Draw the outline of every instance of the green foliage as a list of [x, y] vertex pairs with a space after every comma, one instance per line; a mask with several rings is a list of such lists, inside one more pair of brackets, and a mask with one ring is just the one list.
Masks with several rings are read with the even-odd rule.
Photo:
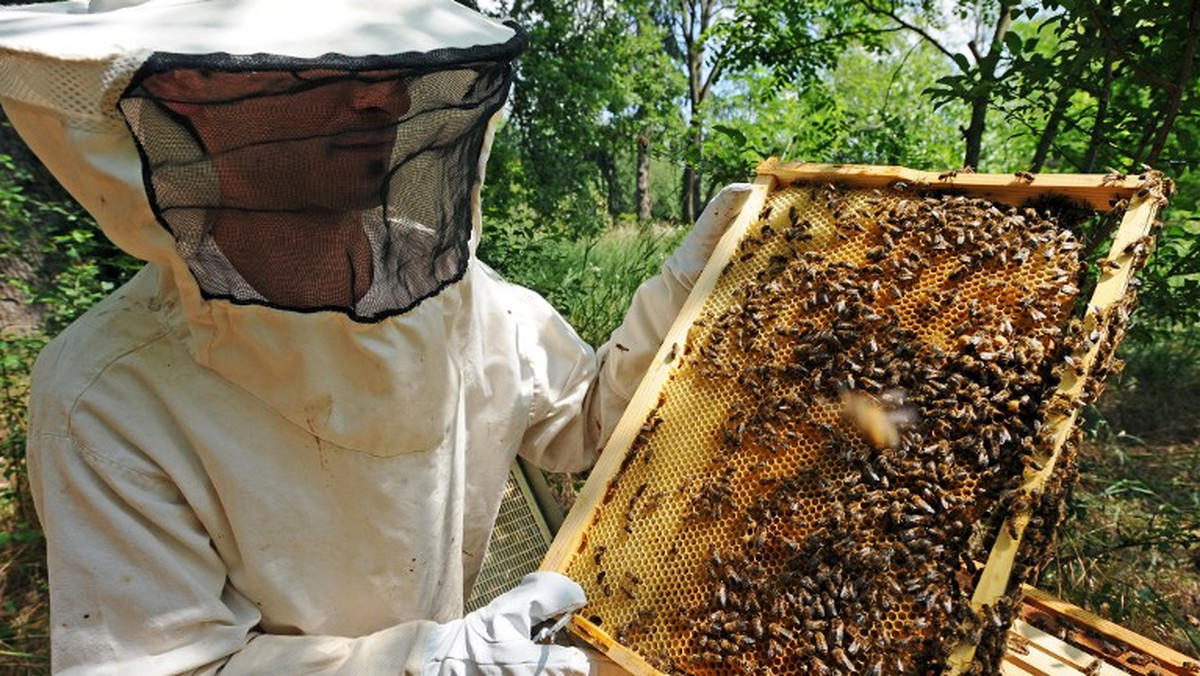
[[1200, 636], [1194, 627], [1200, 616], [1196, 593], [1200, 586], [1200, 535], [1200, 493], [1195, 489], [1200, 475], [1200, 450], [1190, 446], [1145, 448], [1130, 438], [1108, 437], [1086, 445], [1080, 459], [1082, 479], [1071, 500], [1068, 519], [1060, 535], [1056, 552], [1038, 584], [1074, 603], [1095, 610], [1107, 618], [1186, 653], [1200, 654]]
[[1126, 363], [1122, 372], [1111, 380], [1105, 395], [1104, 427], [1111, 434], [1166, 443], [1185, 443], [1200, 439], [1200, 391], [1200, 328], [1194, 324], [1188, 329], [1133, 336], [1123, 344], [1119, 353]]
[[29, 373], [35, 357], [48, 338], [58, 332], [130, 275], [140, 264], [118, 251], [98, 234], [98, 228], [77, 205], [52, 201], [30, 196], [32, 173], [14, 164], [9, 156], [0, 156], [0, 256], [9, 261], [20, 259], [36, 263], [31, 274], [18, 275], [7, 269], [4, 285], [23, 296], [22, 303], [38, 312], [41, 324], [37, 329], [18, 333], [0, 331], [0, 466], [4, 479], [0, 503], [16, 503], [28, 521], [32, 523], [32, 514], [27, 505], [20, 505], [24, 483], [24, 453]]
[[797, 2], [786, 0], [763, 0], [737, 3], [731, 20], [720, 25], [716, 30], [729, 45], [730, 59], [743, 71], [765, 66], [774, 72], [779, 85], [804, 86], [817, 80], [836, 65], [844, 49], [854, 44], [872, 49], [878, 47], [886, 29], [883, 23], [865, 9], [865, 3], [822, 0], [815, 2]]
[[1196, 138], [1200, 63], [1196, 46], [1200, 25], [1200, 9], [1188, 0], [1135, 0], [1124, 2], [1084, 0], [1045, 0], [1022, 41], [1014, 39], [1011, 85], [1007, 111], [1044, 142], [1045, 162], [1069, 171], [1103, 171], [1107, 166], [1131, 172], [1144, 162], [1177, 174], [1197, 167]]
[[683, 235], [683, 231], [636, 228], [629, 226], [613, 229], [601, 236], [575, 239], [540, 237], [526, 229], [501, 226], [484, 236], [498, 241], [481, 249], [481, 257], [509, 280], [539, 292], [558, 310], [589, 344], [597, 346], [603, 343], [622, 320], [634, 292], [640, 284], [659, 270], [663, 261]]
[[0, 475], [3, 479], [0, 489], [0, 505], [16, 505], [22, 521], [33, 518], [27, 504], [21, 504], [25, 499], [25, 466], [24, 462], [25, 432], [27, 425], [27, 403], [29, 391], [29, 372], [36, 356], [45, 343], [44, 337], [39, 334], [24, 336], [0, 333]]
[[40, 310], [43, 330], [50, 335], [54, 335], [132, 274], [141, 264], [119, 250], [100, 234], [98, 226], [78, 205], [31, 195], [35, 190], [34, 177], [26, 168], [17, 166], [9, 156], [0, 155], [0, 256], [7, 260], [23, 259], [37, 264], [33, 275], [11, 276], [3, 281], [25, 295], [22, 301]]
[[757, 163], [768, 157], [807, 158], [816, 161], [826, 158], [827, 149], [844, 135], [846, 127], [845, 111], [841, 109], [828, 87], [817, 82], [807, 87], [782, 87], [771, 72], [760, 70], [741, 76], [731, 77], [723, 91], [710, 103], [708, 116], [712, 129], [705, 139], [703, 171], [709, 176], [714, 188], [729, 182], [747, 180]]
[[760, 160], [773, 156], [810, 161], [900, 165], [933, 169], [956, 167], [959, 157], [955, 126], [960, 105], [935, 106], [919, 99], [929, 73], [945, 69], [936, 52], [919, 44], [903, 51], [881, 55], [861, 49], [848, 50], [825, 82], [813, 82], [806, 86], [780, 85], [775, 74], [763, 69], [735, 77], [709, 107], [713, 132], [706, 138], [703, 167], [714, 185], [745, 179]]
[[1157, 239], [1157, 247], [1142, 275], [1145, 283], [1140, 295], [1142, 307], [1139, 312], [1140, 318], [1136, 327], [1140, 334], [1157, 335], [1170, 334], [1181, 328], [1200, 325], [1200, 210], [1179, 208], [1172, 208], [1164, 214], [1164, 226]]
[[[59, 332], [90, 307], [114, 290], [118, 280], [123, 281], [121, 272], [130, 272], [140, 266], [136, 262], [109, 258], [106, 252], [109, 247], [102, 243], [94, 224], [84, 223], [66, 232], [51, 235], [42, 253], [53, 256], [60, 267], [47, 284], [30, 283], [25, 281], [14, 281], [14, 286], [24, 292], [28, 301], [44, 308], [42, 315], [44, 329], [51, 334]], [[109, 268], [117, 269], [118, 274], [110, 274]]]
[[533, 47], [520, 62], [512, 98], [512, 125], [507, 142], [516, 152], [509, 157], [519, 158], [520, 172], [497, 176], [492, 180], [520, 182], [520, 186], [501, 190], [521, 191], [525, 204], [541, 217], [552, 217], [594, 235], [598, 218], [613, 218], [619, 214], [633, 185], [621, 188], [620, 159], [628, 159], [639, 136], [656, 139], [679, 125], [679, 115], [671, 101], [682, 92], [682, 77], [663, 50], [664, 31], [654, 22], [648, 5], [631, 1], [609, 5], [591, 5], [535, 0], [512, 7], [529, 31]]

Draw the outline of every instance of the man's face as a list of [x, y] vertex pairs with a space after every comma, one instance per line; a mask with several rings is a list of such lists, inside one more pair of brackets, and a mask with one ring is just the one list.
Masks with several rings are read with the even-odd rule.
[[179, 70], [150, 77], [145, 84], [164, 104], [190, 121], [218, 173], [223, 207], [272, 211], [297, 211], [307, 209], [330, 211], [360, 210], [379, 205], [382, 185], [386, 178], [397, 133], [397, 120], [409, 110], [411, 102], [405, 77], [394, 71], [351, 73], [339, 70], [232, 73]]

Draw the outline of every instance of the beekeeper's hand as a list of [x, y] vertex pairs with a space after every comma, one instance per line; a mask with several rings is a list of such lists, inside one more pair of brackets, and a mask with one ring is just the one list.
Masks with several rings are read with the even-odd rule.
[[590, 674], [591, 663], [584, 651], [573, 647], [535, 643], [534, 628], [551, 621], [563, 624], [572, 612], [582, 607], [587, 602], [582, 588], [572, 580], [556, 572], [540, 571], [526, 575], [516, 587], [494, 599], [491, 603], [459, 620], [436, 626], [430, 633], [425, 646], [426, 655], [423, 676], [480, 674], [514, 676], [531, 674], [562, 675]]
[[687, 289], [691, 288], [703, 270], [717, 243], [738, 214], [750, 193], [751, 185], [744, 183], [735, 183], [725, 187], [711, 200], [690, 231], [678, 247], [664, 264], [664, 272], [672, 275]]

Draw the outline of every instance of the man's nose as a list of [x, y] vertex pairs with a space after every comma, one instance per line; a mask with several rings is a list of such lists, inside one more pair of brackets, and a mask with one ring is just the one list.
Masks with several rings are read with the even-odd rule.
[[394, 117], [399, 117], [408, 111], [411, 105], [411, 100], [406, 83], [400, 80], [389, 80], [374, 82], [354, 82], [350, 100], [351, 107], [357, 110], [382, 110]]

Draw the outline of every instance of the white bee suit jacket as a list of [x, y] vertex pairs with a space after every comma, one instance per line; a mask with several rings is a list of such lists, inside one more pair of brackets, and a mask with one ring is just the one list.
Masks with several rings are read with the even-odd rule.
[[[150, 266], [51, 343], [37, 362], [29, 439], [30, 474], [47, 540], [51, 579], [55, 672], [66, 674], [392, 674], [417, 670], [428, 625], [460, 617], [465, 593], [479, 569], [511, 461], [518, 452], [547, 469], [576, 470], [589, 466], [600, 443], [617, 419], [689, 289], [673, 274], [653, 278], [639, 290], [626, 321], [611, 340], [629, 350], [601, 350], [603, 364], [538, 295], [506, 283], [476, 260], [463, 281], [422, 305], [404, 324], [427, 323], [440, 341], [422, 344], [429, 355], [405, 355], [419, 416], [401, 405], [381, 424], [396, 441], [367, 451], [340, 446], [289, 420], [267, 403], [193, 357], [192, 333], [176, 288], [161, 268]], [[424, 449], [412, 450], [405, 422], [419, 439], [429, 433], [432, 419], [444, 435]], [[440, 363], [436, 379], [423, 369], [431, 360]]]
[[[46, 537], [50, 575], [53, 671], [62, 674], [332, 674], [379, 675], [419, 671], [429, 628], [461, 617], [463, 600], [480, 568], [511, 461], [518, 454], [549, 470], [581, 470], [593, 464], [718, 237], [746, 197], [744, 188], [727, 189], [713, 201], [663, 274], [644, 283], [610, 344], [594, 353], [539, 295], [505, 282], [473, 256], [480, 232], [478, 203], [491, 130], [479, 149], [478, 172], [471, 190], [470, 254], [459, 277], [400, 314], [365, 323], [338, 312], [300, 312], [206, 297], [148, 200], [135, 141], [115, 114], [45, 101], [0, 77], [0, 102], [22, 136], [114, 241], [149, 265], [50, 343], [34, 366], [28, 453], [30, 480]], [[28, 17], [0, 25], [0, 56], [9, 78], [38, 73], [37, 42], [22, 41], [21, 25], [42, 20]], [[121, 59], [106, 61], [73, 40], [83, 57], [73, 65], [107, 83], [97, 95], [101, 103], [121, 86]], [[471, 29], [502, 43], [513, 31], [486, 22]], [[462, 18], [457, 4], [420, 1], [417, 5]], [[167, 8], [206, 2], [150, 2]], [[308, 11], [283, 2], [289, 13]]]
[[[454, 350], [438, 378], [420, 379], [419, 363], [412, 364], [425, 400], [439, 402], [444, 437], [422, 451], [348, 450], [290, 422], [269, 405], [192, 358], [186, 321], [157, 269], [149, 268], [53, 342], [38, 361], [30, 438], [31, 473], [49, 547], [57, 672], [167, 674], [197, 672], [246, 673], [395, 673], [418, 657], [426, 620], [444, 621], [460, 617], [464, 593], [479, 567], [511, 460], [518, 451], [552, 469], [582, 469], [592, 458], [585, 420], [599, 426], [604, 414], [580, 415], [596, 369], [593, 355], [537, 296], [499, 280], [481, 265], [473, 265], [468, 279], [421, 308], [422, 319], [448, 326]], [[399, 408], [393, 415], [425, 435], [430, 422]]]

